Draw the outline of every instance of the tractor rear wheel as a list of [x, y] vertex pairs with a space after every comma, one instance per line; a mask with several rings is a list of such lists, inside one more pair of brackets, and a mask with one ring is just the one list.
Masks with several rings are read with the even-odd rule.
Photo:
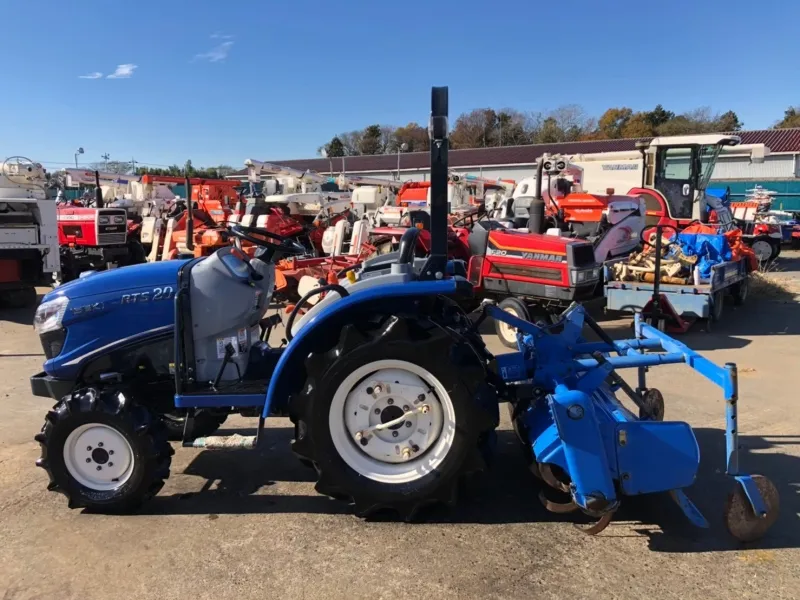
[[382, 509], [394, 510], [409, 521], [421, 507], [436, 503], [454, 504], [462, 477], [483, 469], [499, 418], [495, 390], [487, 381], [486, 368], [472, 341], [451, 335], [431, 320], [384, 316], [365, 323], [345, 325], [336, 345], [324, 353], [311, 353], [306, 361], [306, 381], [301, 392], [291, 398], [289, 408], [296, 430], [293, 451], [302, 459], [313, 462], [318, 474], [317, 491], [333, 497], [351, 499], [358, 514], [363, 517]]
[[168, 442], [165, 428], [149, 411], [118, 390], [97, 390], [93, 388], [85, 388], [63, 398], [47, 415], [44, 426], [35, 439], [41, 445], [41, 455], [36, 464], [46, 470], [50, 478], [48, 489], [62, 493], [67, 497], [70, 508], [87, 508], [100, 512], [123, 513], [132, 511], [159, 492], [168, 476], [173, 450]]

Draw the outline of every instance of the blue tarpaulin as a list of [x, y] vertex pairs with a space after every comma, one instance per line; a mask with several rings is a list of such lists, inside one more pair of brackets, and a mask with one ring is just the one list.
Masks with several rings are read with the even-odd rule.
[[688, 256], [698, 256], [698, 266], [701, 279], [710, 279], [712, 266], [732, 259], [732, 252], [725, 235], [699, 234], [688, 234], [680, 233], [677, 240], [683, 253]]

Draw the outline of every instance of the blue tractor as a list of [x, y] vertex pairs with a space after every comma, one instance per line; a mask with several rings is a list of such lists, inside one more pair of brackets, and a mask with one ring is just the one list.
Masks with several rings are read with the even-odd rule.
[[[58, 400], [36, 438], [43, 452], [37, 464], [49, 473], [49, 489], [66, 495], [70, 506], [108, 512], [128, 512], [158, 493], [169, 474], [171, 457], [170, 432], [180, 434], [184, 446], [209, 449], [254, 448], [268, 435], [264, 420], [277, 413], [289, 414], [295, 428], [293, 451], [316, 470], [318, 492], [351, 501], [360, 516], [391, 508], [407, 519], [432, 502], [453, 503], [461, 479], [483, 468], [492, 453], [501, 402], [507, 402], [524, 451], [543, 482], [542, 503], [553, 512], [580, 511], [596, 519], [587, 532], [601, 532], [625, 495], [670, 491], [689, 518], [700, 526], [707, 523], [681, 490], [694, 482], [700, 454], [692, 428], [684, 422], [665, 422], [663, 398], [657, 390], [646, 388], [645, 369], [659, 364], [684, 362], [724, 389], [728, 420], [728, 473], [737, 480], [724, 515], [730, 531], [739, 539], [753, 539], [764, 533], [777, 516], [777, 493], [767, 478], [742, 474], [738, 471], [736, 366], [718, 367], [652, 327], [636, 322], [637, 339], [614, 342], [578, 305], [569, 308], [555, 324], [530, 324], [488, 303], [469, 315], [463, 309], [473, 292], [462, 265], [447, 259], [447, 88], [433, 88], [431, 123], [431, 252], [426, 258], [415, 258], [417, 228], [406, 231], [398, 252], [368, 261], [337, 283], [321, 286], [302, 299], [286, 323], [287, 347], [269, 347], [263, 318], [273, 292], [275, 262], [282, 257], [305, 253], [304, 248], [267, 230], [232, 225], [231, 234], [260, 247], [251, 260], [237, 246], [222, 248], [209, 257], [133, 266], [83, 277], [46, 295], [34, 319], [47, 358], [43, 372], [31, 377], [33, 393]], [[493, 357], [483, 344], [477, 329], [488, 315], [517, 329], [518, 351]], [[259, 418], [256, 436], [210, 435], [232, 411]], [[634, 390], [616, 373], [616, 368], [637, 367], [640, 381]], [[298, 310], [312, 293], [326, 295], [297, 321]], [[594, 329], [599, 341], [584, 340], [584, 325]], [[638, 415], [626, 408], [617, 393], [638, 409]]]

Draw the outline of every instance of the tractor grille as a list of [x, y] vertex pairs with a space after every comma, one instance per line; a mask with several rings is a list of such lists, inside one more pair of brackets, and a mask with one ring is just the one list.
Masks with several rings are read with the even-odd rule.
[[126, 234], [125, 230], [120, 233], [114, 232], [110, 233], [101, 231], [98, 235], [98, 245], [102, 246], [109, 245], [122, 245], [126, 243]]
[[555, 281], [562, 281], [562, 271], [559, 269], [518, 265], [513, 265], [506, 263], [495, 263], [493, 262], [491, 266], [491, 272], [497, 273], [501, 275], [507, 275], [521, 277], [543, 279]]

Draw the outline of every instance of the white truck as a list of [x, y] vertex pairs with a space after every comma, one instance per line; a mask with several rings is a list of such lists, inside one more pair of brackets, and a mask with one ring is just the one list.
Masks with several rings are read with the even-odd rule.
[[60, 272], [56, 202], [49, 198], [46, 189], [46, 174], [41, 165], [23, 157], [14, 156], [4, 161], [0, 167], [0, 303], [13, 308], [18, 308], [34, 304], [36, 300], [35, 286], [58, 277]]

